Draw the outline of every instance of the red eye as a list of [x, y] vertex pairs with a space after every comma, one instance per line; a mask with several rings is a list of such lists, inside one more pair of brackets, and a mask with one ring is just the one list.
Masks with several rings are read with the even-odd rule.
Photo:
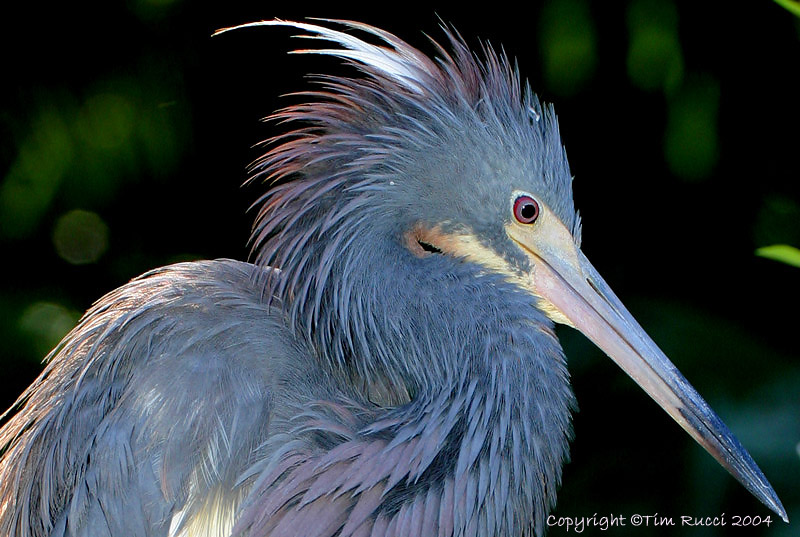
[[521, 195], [515, 200], [513, 210], [515, 218], [521, 223], [526, 224], [531, 224], [538, 218], [540, 210], [538, 204], [532, 197], [525, 195]]

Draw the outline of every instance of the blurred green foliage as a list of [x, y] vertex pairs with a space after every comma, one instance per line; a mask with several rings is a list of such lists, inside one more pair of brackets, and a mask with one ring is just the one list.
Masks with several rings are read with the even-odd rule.
[[800, 203], [795, 199], [784, 194], [771, 193], [764, 196], [756, 210], [756, 217], [753, 226], [753, 238], [756, 245], [766, 245], [779, 243], [794, 244], [800, 244]]
[[756, 250], [756, 255], [777, 261], [800, 268], [800, 249], [784, 244], [778, 244], [761, 247]]
[[19, 145], [16, 158], [7, 172], [0, 188], [0, 233], [6, 237], [23, 238], [31, 234], [50, 205], [67, 170], [73, 161], [74, 153], [73, 141], [58, 107], [45, 105], [31, 119], [31, 131]]
[[627, 58], [627, 71], [632, 84], [642, 89], [651, 91], [658, 90], [668, 93], [675, 91], [681, 84], [684, 72], [683, 57], [678, 32], [678, 13], [674, 3], [655, 0], [634, 0], [628, 4], [626, 17], [629, 39]]
[[668, 116], [664, 140], [664, 148], [665, 158], [670, 170], [675, 176], [689, 180], [700, 180], [710, 176], [718, 158], [718, 114], [720, 91], [718, 83], [710, 77], [699, 77], [689, 80], [668, 99]]
[[18, 328], [39, 355], [44, 356], [48, 354], [77, 322], [80, 317], [80, 313], [55, 303], [38, 301], [30, 304], [23, 311], [19, 319]]
[[800, 18], [800, 2], [793, 0], [775, 0], [775, 2], [796, 15]]
[[[772, 2], [755, 3], [738, 10], [684, 0], [629, 0], [612, 4], [579, 0], [546, 0], [511, 8], [493, 4], [479, 10], [437, 6], [435, 12], [474, 45], [484, 36], [518, 58], [534, 89], [555, 104], [574, 175], [576, 201], [584, 220], [584, 250], [650, 333], [732, 427], [775, 485], [793, 520], [800, 517], [800, 364], [796, 336], [800, 283], [793, 268], [800, 239], [800, 168], [797, 163], [800, 38], [796, 19]], [[264, 151], [250, 147], [281, 130], [257, 121], [288, 102], [276, 96], [308, 88], [304, 73], [333, 71], [337, 64], [283, 54], [298, 43], [281, 30], [237, 32], [210, 39], [216, 28], [275, 16], [291, 19], [314, 16], [362, 20], [386, 28], [430, 53], [418, 31], [440, 39], [433, 7], [386, 11], [385, 6], [268, 6], [261, 2], [214, 4], [169, 0], [132, 0], [118, 3], [31, 5], [0, 37], [6, 53], [0, 115], [0, 241], [5, 272], [0, 282], [0, 366], [4, 368], [2, 398], [9, 405], [40, 371], [40, 361], [98, 297], [144, 271], [170, 262], [207, 257], [246, 258], [250, 203], [261, 194], [262, 185], [240, 190], [246, 166]], [[575, 517], [594, 513], [696, 515], [767, 513], [583, 337], [565, 328], [559, 329], [581, 410], [574, 417], [576, 435], [556, 513]], [[662, 529], [664, 535], [791, 535], [794, 527], [776, 523], [769, 528]], [[614, 536], [650, 534], [643, 527], [613, 530]], [[757, 251], [784, 264], [770, 263], [752, 254], [762, 245], [784, 245]], [[796, 1], [776, 1], [797, 14]]]
[[0, 235], [18, 240], [32, 235], [51, 206], [57, 193], [83, 205], [104, 204], [116, 196], [121, 185], [139, 175], [166, 175], [176, 169], [181, 149], [178, 131], [185, 131], [185, 125], [176, 125], [183, 119], [169, 113], [169, 105], [155, 100], [160, 92], [159, 80], [146, 81], [124, 78], [105, 81], [99, 85], [117, 89], [113, 91], [94, 90], [82, 102], [71, 95], [60, 92], [40, 96], [29, 127], [19, 140], [17, 154], [0, 187]]
[[539, 29], [540, 47], [542, 54], [542, 67], [545, 81], [554, 92], [563, 95], [569, 95], [581, 89], [593, 75], [597, 61], [596, 31], [587, 0], [548, 0], [542, 7]]

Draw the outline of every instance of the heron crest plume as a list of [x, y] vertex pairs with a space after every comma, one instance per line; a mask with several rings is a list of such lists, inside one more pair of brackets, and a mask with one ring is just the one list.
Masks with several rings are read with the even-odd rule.
[[316, 75], [315, 80], [321, 89], [292, 94], [305, 100], [269, 116], [270, 120], [297, 127], [268, 141], [272, 149], [252, 166], [252, 181], [261, 180], [273, 185], [256, 205], [260, 206], [251, 240], [258, 264], [280, 268], [285, 277], [275, 278], [275, 294], [302, 311], [292, 317], [307, 329], [320, 324], [324, 294], [335, 291], [329, 274], [338, 268], [344, 275], [357, 273], [352, 268], [363, 263], [364, 249], [359, 238], [382, 226], [394, 234], [408, 223], [395, 221], [407, 215], [409, 207], [421, 206], [429, 212], [418, 215], [425, 226], [474, 235], [475, 230], [463, 228], [463, 219], [448, 218], [451, 208], [489, 220], [493, 215], [475, 210], [496, 190], [522, 171], [540, 181], [538, 190], [558, 216], [572, 230], [575, 243], [580, 245], [580, 219], [572, 204], [572, 180], [553, 108], [542, 104], [504, 53], [498, 55], [490, 45], [483, 46], [483, 59], [474, 54], [457, 32], [442, 25], [450, 50], [431, 40], [439, 56], [433, 59], [386, 31], [361, 23], [350, 21], [329, 21], [378, 39], [376, 45], [347, 33], [315, 24], [274, 20], [241, 25], [232, 29], [259, 26], [288, 26], [309, 32], [302, 38], [336, 44], [342, 48], [305, 48], [293, 53], [329, 55], [344, 59], [358, 69], [362, 77]]

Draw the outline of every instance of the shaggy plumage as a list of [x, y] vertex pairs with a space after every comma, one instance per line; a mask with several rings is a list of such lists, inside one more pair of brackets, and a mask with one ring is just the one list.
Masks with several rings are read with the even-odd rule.
[[[511, 185], [530, 185], [531, 190], [547, 193], [547, 201], [579, 239], [579, 220], [572, 206], [571, 180], [552, 108], [542, 106], [506, 59], [485, 48], [485, 62], [475, 57], [460, 38], [445, 29], [453, 54], [437, 45], [441, 57], [434, 61], [387, 33], [358, 23], [346, 22], [345, 26], [367, 31], [383, 40], [378, 46], [321, 26], [289, 23], [346, 48], [300, 51], [334, 55], [351, 61], [367, 78], [317, 77], [322, 89], [301, 94], [314, 99], [279, 111], [271, 119], [298, 125], [289, 138], [284, 137], [254, 166], [256, 178], [278, 183], [261, 200], [253, 238], [259, 264], [282, 267], [280, 277], [270, 281], [269, 293], [284, 300], [294, 329], [305, 334], [331, 369], [362, 388], [380, 408], [348, 412], [362, 417], [347, 428], [347, 441], [322, 454], [309, 449], [273, 461], [251, 496], [251, 507], [238, 526], [260, 535], [265, 527], [281, 536], [297, 525], [308, 529], [326, 508], [338, 514], [318, 535], [351, 534], [386, 525], [389, 535], [412, 535], [422, 520], [432, 534], [518, 535], [543, 528], [543, 518], [553, 501], [566, 449], [570, 396], [563, 359], [547, 318], [535, 309], [531, 296], [481, 267], [441, 256], [417, 260], [402, 242], [404, 231], [419, 223], [478, 236], [522, 270], [529, 268], [502, 231]], [[392, 281], [378, 282], [389, 260], [394, 266]]]
[[537, 192], [579, 241], [580, 223], [572, 204], [571, 179], [552, 108], [541, 105], [506, 59], [487, 47], [479, 60], [456, 34], [446, 29], [450, 52], [439, 46], [435, 61], [393, 36], [362, 23], [338, 22], [347, 29], [366, 32], [374, 44], [324, 25], [271, 21], [257, 24], [295, 27], [342, 48], [302, 50], [344, 58], [361, 72], [355, 77], [318, 77], [319, 88], [272, 118], [293, 126], [254, 167], [254, 178], [272, 185], [260, 201], [253, 237], [255, 264], [223, 260], [180, 264], [153, 271], [102, 298], [53, 352], [44, 373], [15, 405], [20, 409], [0, 431], [0, 533], [17, 537], [188, 535], [202, 527], [211, 535], [282, 536], [516, 536], [542, 533], [566, 456], [572, 398], [563, 356], [549, 321], [526, 289], [483, 265], [432, 250], [417, 256], [407, 245], [409, 230], [421, 225], [458, 237], [473, 237], [522, 275], [530, 263], [505, 234], [509, 195], [516, 187]]

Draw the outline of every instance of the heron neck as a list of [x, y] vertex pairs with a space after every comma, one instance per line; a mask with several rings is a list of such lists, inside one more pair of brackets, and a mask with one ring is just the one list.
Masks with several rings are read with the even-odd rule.
[[[369, 293], [350, 307], [360, 307], [372, 317], [363, 321], [373, 345], [365, 355], [354, 345], [352, 352], [367, 386], [375, 379], [389, 378], [388, 386], [403, 386], [411, 399], [405, 404], [378, 412], [366, 429], [392, 443], [399, 438], [418, 438], [417, 451], [424, 455], [418, 460], [407, 461], [416, 488], [439, 487], [442, 474], [460, 486], [467, 503], [481, 482], [495, 489], [500, 505], [517, 506], [513, 512], [484, 512], [488, 507], [473, 503], [474, 515], [502, 520], [493, 535], [522, 534], [533, 525], [540, 533], [547, 512], [554, 501], [568, 447], [570, 411], [573, 401], [563, 356], [549, 320], [534, 306], [530, 296], [498, 276], [442, 256], [431, 257], [429, 265], [417, 272], [397, 261], [403, 275], [381, 285], [378, 292]], [[391, 494], [408, 494], [402, 487]]]
[[[320, 446], [342, 443], [341, 430], [350, 430], [339, 450], [357, 449], [360, 461], [369, 452], [392, 458], [381, 508], [389, 513], [406, 498], [434, 492], [447, 495], [446, 486], [467, 511], [452, 517], [457, 526], [477, 516], [498, 535], [526, 534], [533, 525], [538, 535], [555, 495], [567, 449], [570, 408], [573, 402], [562, 353], [547, 317], [536, 308], [530, 296], [496, 274], [440, 254], [417, 259], [402, 248], [359, 247], [356, 242], [331, 257], [330, 274], [315, 273], [313, 283], [296, 280], [300, 294], [282, 296], [295, 329], [304, 331], [343, 400], [359, 406], [353, 417], [339, 424], [338, 411], [325, 414], [318, 422], [332, 421], [331, 434]], [[479, 487], [492, 487], [495, 506], [480, 505]], [[281, 276], [290, 282], [300, 271], [289, 264]]]

